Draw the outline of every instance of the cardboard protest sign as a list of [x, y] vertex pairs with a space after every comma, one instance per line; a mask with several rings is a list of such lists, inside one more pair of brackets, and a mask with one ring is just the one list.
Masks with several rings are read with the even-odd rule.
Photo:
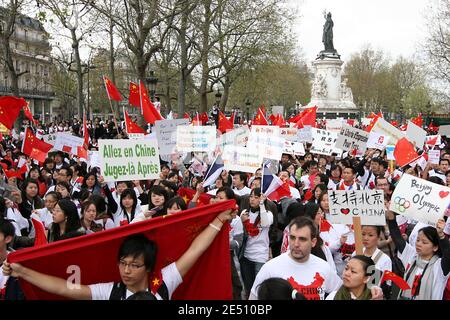
[[224, 150], [222, 157], [224, 164], [224, 169], [230, 171], [238, 171], [252, 173], [254, 174], [258, 168], [261, 168], [263, 158], [261, 156], [254, 148], [242, 147], [227, 145]]
[[298, 141], [298, 129], [296, 128], [280, 128], [280, 136], [286, 140], [290, 141], [294, 141], [294, 142]]
[[249, 140], [247, 145], [252, 147], [256, 149], [260, 157], [276, 160], [280, 160], [281, 158], [284, 145], [284, 139], [280, 137], [280, 128], [275, 126], [252, 126]]
[[361, 152], [365, 152], [369, 134], [362, 130], [353, 127], [346, 124], [345, 123], [339, 133], [338, 138], [336, 142], [336, 147], [341, 149], [345, 151], [349, 151], [358, 150]]
[[335, 153], [339, 155], [342, 154], [342, 150], [335, 147], [337, 139], [338, 134], [333, 132], [329, 132], [325, 130], [322, 130], [314, 128], [312, 130], [312, 136], [313, 140], [312, 145], [310, 152], [323, 155], [331, 155]]
[[283, 149], [283, 153], [292, 154], [290, 155], [299, 156], [304, 156], [306, 152], [305, 153], [305, 149], [303, 143], [296, 142], [285, 140], [285, 144]]
[[378, 225], [382, 226], [386, 224], [384, 201], [384, 192], [381, 190], [350, 190], [346, 191], [340, 190], [328, 190], [330, 213], [330, 222], [337, 224], [353, 224], [353, 217], [361, 217], [361, 225]]
[[448, 137], [450, 137], [450, 125], [442, 125], [439, 127], [439, 131], [438, 134], [442, 136], [442, 135]]
[[440, 150], [430, 150], [428, 151], [428, 155], [429, 159], [428, 162], [432, 164], [439, 164], [440, 158], [441, 153]]
[[403, 174], [392, 196], [390, 206], [390, 210], [409, 218], [419, 221], [434, 227], [436, 226], [437, 221], [443, 217], [450, 203], [450, 188], [445, 186], [439, 185], [407, 174]]
[[106, 182], [113, 181], [141, 180], [154, 179], [158, 179], [160, 172], [159, 154], [157, 141], [145, 139], [139, 140], [107, 140], [99, 139], [99, 159], [101, 172]]
[[310, 126], [305, 126], [304, 128], [298, 129], [297, 140], [299, 142], [310, 143], [313, 141], [312, 134], [312, 127]]
[[217, 131], [215, 126], [177, 126], [177, 134], [176, 147], [178, 152], [208, 152], [212, 150], [215, 150], [217, 142], [216, 135], [216, 131]]
[[389, 141], [389, 137], [375, 132], [371, 131], [368, 138], [367, 145], [366, 145], [368, 149], [377, 149], [383, 151], [386, 147]]
[[218, 145], [221, 150], [223, 150], [225, 146], [230, 145], [245, 147], [246, 146], [249, 139], [250, 133], [250, 131], [247, 126], [243, 126], [234, 129], [220, 136], [219, 140]]
[[406, 130], [406, 135], [409, 141], [413, 143], [417, 148], [422, 149], [426, 139], [426, 135], [427, 135], [426, 131], [421, 128], [410, 121], [408, 121], [407, 132]]
[[59, 132], [56, 134], [56, 138], [54, 144], [54, 149], [65, 152], [75, 154], [77, 154], [77, 149], [79, 146], [82, 147], [84, 142], [84, 138], [78, 137], [68, 133]]
[[344, 123], [343, 119], [332, 119], [326, 121], [326, 130], [331, 132], [335, 132], [337, 133], [341, 132], [342, 126], [343, 128]]
[[379, 118], [375, 124], [372, 130], [373, 131], [389, 137], [389, 143], [394, 145], [398, 142], [397, 141], [405, 137], [404, 133], [382, 118]]
[[176, 119], [174, 120], [161, 120], [155, 122], [154, 132], [156, 133], [156, 137], [158, 141], [160, 155], [169, 155], [175, 152], [176, 145], [177, 141], [177, 126], [187, 126], [189, 123], [189, 119]]

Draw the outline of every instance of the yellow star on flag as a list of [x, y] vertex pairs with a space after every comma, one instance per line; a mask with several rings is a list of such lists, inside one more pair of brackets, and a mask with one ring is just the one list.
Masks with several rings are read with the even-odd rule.
[[155, 286], [156, 286], [160, 284], [159, 279], [158, 278], [154, 278], [152, 282], [154, 287]]

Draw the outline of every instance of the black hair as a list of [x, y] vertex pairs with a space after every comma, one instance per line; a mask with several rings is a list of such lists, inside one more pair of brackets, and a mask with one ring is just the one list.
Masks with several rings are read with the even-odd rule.
[[14, 237], [15, 233], [15, 228], [11, 221], [7, 219], [4, 219], [1, 215], [0, 218], [0, 233], [2, 233], [3, 234], [5, 238], [9, 236]]
[[288, 162], [284, 164], [283, 163], [281, 171], [285, 171], [288, 172], [287, 168], [288, 169], [291, 165], [293, 165], [295, 169], [295, 165], [293, 163], [289, 162]]
[[230, 187], [226, 186], [219, 188], [216, 193], [216, 195], [220, 192], [221, 192], [225, 193], [227, 200], [236, 199], [236, 196], [234, 192]]
[[99, 217], [106, 213], [107, 213], [107, 205], [104, 197], [99, 195], [90, 195], [87, 201], [89, 201], [93, 203], [95, 205], [97, 213], [97, 217]]
[[127, 188], [121, 193], [120, 198], [120, 206], [124, 213], [126, 210], [122, 204], [122, 200], [127, 197], [131, 197], [129, 198], [133, 199], [133, 203], [131, 213], [131, 219], [129, 220], [133, 220], [134, 218], [135, 212], [137, 205], [137, 199], [136, 192], [133, 190], [135, 189]]
[[325, 174], [321, 173], [317, 175], [320, 179], [320, 184], [322, 184], [326, 186], [327, 188], [329, 181], [330, 178]]
[[169, 195], [166, 189], [163, 187], [159, 185], [156, 185], [152, 187], [149, 192], [149, 203], [151, 206], [155, 206], [154, 205], [151, 201], [151, 195], [153, 194], [164, 197], [164, 207], [167, 202], [169, 198]]
[[296, 202], [291, 203], [287, 208], [286, 210], [286, 214], [287, 222], [290, 223], [294, 218], [305, 215], [305, 206], [301, 203], [296, 201]]
[[66, 170], [67, 174], [67, 176], [73, 177], [73, 170], [69, 167], [63, 167], [59, 169], [58, 172], [58, 173], [62, 170]]
[[441, 249], [439, 245], [439, 236], [436, 229], [434, 227], [428, 226], [419, 230], [419, 233], [422, 232], [428, 240], [432, 242], [433, 246], [437, 246], [438, 248], [437, 252], [435, 254], [439, 256], [440, 257], [442, 257], [442, 253]]
[[381, 180], [379, 179], [383, 180], [383, 179], [387, 180], [388, 184], [390, 184], [388, 178], [382, 175], [376, 175], [375, 178], [375, 185], [378, 185], [378, 180]]
[[171, 171], [171, 173], [170, 171], [167, 177], [167, 179], [169, 179], [173, 177], [177, 177], [178, 180], [178, 174], [175, 172]]
[[[35, 206], [36, 204], [37, 206], [39, 201], [40, 203], [39, 190], [39, 184], [37, 180], [35, 179], [27, 179], [22, 186], [22, 199], [25, 201], [27, 199], [26, 194], [26, 189], [29, 184], [33, 184], [36, 185], [37, 189], [37, 193], [33, 200], [36, 200]], [[39, 209], [39, 207], [36, 207], [36, 209]]]
[[384, 227], [383, 226], [367, 225], [362, 225], [362, 227], [371, 227], [375, 228], [377, 236], [380, 237], [384, 230]]
[[122, 243], [119, 249], [117, 258], [118, 262], [123, 258], [130, 257], [130, 256], [135, 259], [142, 255], [144, 258], [144, 263], [147, 271], [152, 272], [154, 268], [156, 260], [157, 252], [157, 246], [155, 242], [149, 239], [142, 234], [136, 234], [126, 237]]
[[368, 257], [364, 255], [356, 255], [352, 257], [351, 256], [350, 260], [354, 259], [358, 260], [362, 263], [363, 267], [364, 272], [365, 270], [365, 275], [367, 276], [371, 276], [371, 266], [372, 268], [376, 265], [375, 264], [371, 257]]
[[71, 191], [71, 186], [68, 182], [64, 181], [61, 181], [56, 184], [55, 188], [56, 190], [56, 186], [61, 186], [65, 188], [67, 191], [68, 189], [69, 196], [67, 197], [70, 197]]
[[338, 165], [333, 163], [330, 168], [330, 175], [331, 177], [331, 172], [337, 169], [339, 170], [340, 174], [341, 177], [342, 173], [342, 168]]
[[[96, 212], [97, 212], [97, 208], [96, 203], [93, 203], [95, 202], [89, 199], [82, 203], [81, 209], [81, 213], [83, 217], [86, 210], [87, 210], [89, 206], [94, 205], [95, 209], [96, 207]], [[97, 217], [97, 213], [96, 214]]]
[[345, 166], [344, 171], [346, 169], [350, 169], [355, 176], [356, 173], [356, 169], [352, 166]]
[[46, 199], [49, 196], [51, 196], [58, 201], [61, 200], [61, 196], [60, 193], [59, 193], [55, 191], [52, 191], [48, 192], [45, 196]]
[[170, 208], [175, 204], [182, 210], [186, 210], [187, 208], [186, 204], [183, 199], [179, 195], [168, 200], [167, 203], [166, 207], [169, 208]]
[[442, 179], [436, 176], [432, 176], [427, 179], [427, 181], [440, 185], [445, 186], [445, 184]]
[[120, 184], [124, 183], [125, 185], [126, 183], [127, 188], [131, 188], [132, 190], [133, 186], [133, 183], [130, 181], [119, 181], [117, 182], [116, 183], [116, 187]]
[[178, 187], [176, 183], [166, 180], [162, 180], [161, 182], [160, 180], [160, 185], [168, 188], [172, 190], [167, 192], [171, 193], [173, 194], [168, 194], [168, 197], [172, 197], [174, 192], [175, 193], [178, 189]]
[[383, 160], [381, 158], [377, 157], [378, 158], [374, 158], [370, 161], [373, 162], [375, 162], [379, 164], [379, 165], [383, 165]]
[[253, 196], [260, 197], [261, 195], [261, 188], [254, 188], [253, 190], [252, 188], [250, 195], [255, 195]]
[[166, 164], [162, 164], [161, 167], [161, 172], [162, 170], [162, 169], [166, 168], [170, 170], [170, 167]]
[[243, 181], [244, 185], [247, 185], [247, 175], [245, 173], [241, 172], [237, 172], [233, 175], [239, 175], [240, 180]]
[[318, 162], [316, 160], [312, 160], [307, 163], [307, 168], [309, 168], [313, 166], [318, 166]]
[[319, 184], [315, 186], [313, 190], [313, 196], [315, 199], [315, 192], [317, 188], [321, 189], [322, 193], [321, 191], [321, 194], [328, 192], [326, 191], [328, 190], [326, 185], [322, 184]]
[[[67, 219], [66, 221], [65, 234], [76, 231], [81, 228], [81, 224], [78, 213], [76, 205], [70, 200], [66, 199], [60, 199], [57, 204], [62, 210], [64, 215]], [[55, 223], [52, 223], [51, 228], [51, 233], [55, 236], [55, 240], [60, 239], [60, 231], [59, 224]]]
[[443, 161], [446, 161], [450, 166], [450, 160], [446, 158], [441, 158], [439, 162], [439, 166]]
[[295, 298], [295, 300], [307, 300], [302, 293], [296, 292], [294, 297], [293, 294], [294, 289], [288, 280], [281, 278], [268, 278], [259, 284], [257, 288], [258, 296], [258, 300], [291, 300]]
[[303, 216], [301, 216], [294, 218], [289, 224], [289, 231], [294, 226], [297, 228], [309, 227], [311, 234], [311, 239], [317, 238], [318, 236], [318, 229], [315, 225], [314, 221], [311, 218]]
[[87, 182], [88, 178], [91, 176], [93, 176], [95, 180], [94, 188], [98, 183], [98, 179], [96, 174], [94, 170], [92, 170], [84, 176], [83, 182], [81, 188], [83, 188], [88, 189]]

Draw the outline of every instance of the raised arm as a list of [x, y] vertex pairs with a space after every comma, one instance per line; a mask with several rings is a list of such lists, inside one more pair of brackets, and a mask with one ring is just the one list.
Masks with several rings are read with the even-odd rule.
[[213, 241], [219, 232], [225, 222], [232, 220], [232, 212], [234, 216], [236, 214], [231, 210], [226, 210], [228, 211], [221, 212], [195, 239], [187, 250], [176, 262], [176, 266], [181, 276], [184, 277], [190, 269], [195, 263], [202, 254], [206, 251]]
[[436, 225], [436, 229], [438, 233], [439, 239], [439, 246], [441, 250], [442, 254], [441, 265], [443, 272], [445, 276], [450, 272], [450, 245], [449, 241], [445, 235], [444, 232], [445, 225], [445, 221], [441, 218]]
[[25, 267], [16, 263], [11, 264], [7, 262], [4, 262], [3, 267], [3, 271], [4, 275], [18, 277], [16, 278], [21, 278], [47, 292], [57, 295], [72, 299], [81, 300], [91, 300], [92, 298], [91, 291], [88, 286], [82, 285], [77, 285], [60, 278], [44, 274]]
[[393, 212], [389, 210], [386, 211], [387, 222], [389, 227], [390, 233], [390, 235], [396, 247], [399, 251], [401, 254], [405, 248], [406, 244], [406, 242], [402, 236], [396, 220], [395, 216]]

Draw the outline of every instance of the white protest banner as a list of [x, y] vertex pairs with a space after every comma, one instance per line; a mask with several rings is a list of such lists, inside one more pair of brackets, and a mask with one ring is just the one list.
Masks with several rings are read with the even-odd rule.
[[290, 155], [299, 156], [303, 156], [306, 154], [305, 149], [303, 143], [296, 142], [285, 140], [285, 144], [283, 149], [283, 153], [292, 154]]
[[131, 139], [137, 140], [142, 139], [146, 136], [145, 135], [144, 133], [128, 133], [128, 137]]
[[313, 139], [312, 136], [312, 127], [310, 126], [305, 126], [304, 128], [298, 129], [297, 142], [311, 143]]
[[439, 164], [440, 158], [441, 153], [440, 150], [430, 150], [428, 151], [428, 155], [429, 159], [428, 162], [432, 164]]
[[54, 145], [54, 149], [65, 152], [75, 154], [77, 154], [77, 148], [83, 146], [84, 140], [84, 139], [80, 137], [74, 136], [72, 134], [59, 132], [58, 131]]
[[394, 154], [395, 146], [396, 145], [387, 145], [386, 148], [386, 152], [387, 160], [395, 160]]
[[371, 118], [362, 118], [361, 120], [361, 124], [365, 126], [369, 126], [372, 120]]
[[343, 119], [331, 119], [326, 121], [326, 130], [331, 132], [335, 132], [337, 133], [341, 132], [342, 126], [343, 128], [344, 123]]
[[368, 138], [367, 145], [366, 145], [368, 149], [377, 149], [383, 151], [386, 147], [389, 141], [389, 137], [375, 132], [371, 131]]
[[54, 145], [56, 140], [57, 134], [58, 133], [50, 133], [52, 134], [47, 134], [42, 136], [43, 140], [47, 143], [52, 144], [50, 145]]
[[354, 190], [348, 191], [338, 190], [328, 191], [330, 211], [330, 222], [336, 224], [353, 224], [353, 217], [360, 217], [362, 225], [377, 225], [381, 226], [386, 225], [384, 198], [384, 192], [381, 190]]
[[88, 151], [88, 167], [94, 168], [95, 167], [101, 168], [100, 167], [99, 152], [97, 151]]
[[369, 134], [362, 130], [353, 127], [346, 124], [345, 123], [339, 133], [338, 138], [336, 142], [336, 147], [341, 149], [345, 151], [350, 151], [357, 150], [363, 153], [366, 149], [366, 146], [368, 139]]
[[101, 173], [106, 182], [115, 181], [158, 179], [160, 172], [160, 167], [158, 146], [156, 140], [140, 139], [142, 140], [113, 140], [99, 139], [99, 158]]
[[424, 144], [426, 139], [427, 132], [421, 128], [410, 121], [408, 121], [407, 132], [406, 130], [406, 135], [409, 141], [413, 143], [417, 148], [422, 149], [423, 149]]
[[421, 179], [407, 174], [403, 174], [393, 193], [390, 204], [390, 210], [409, 218], [413, 219], [434, 227], [436, 226], [437, 221], [443, 217], [450, 203], [450, 188]]
[[164, 120], [156, 121], [155, 124], [154, 131], [157, 137], [160, 155], [169, 155], [175, 152], [176, 143], [177, 139], [177, 126], [187, 126], [189, 123], [189, 119], [176, 119], [174, 120]]
[[397, 141], [405, 137], [404, 133], [382, 118], [379, 118], [375, 124], [372, 130], [373, 131], [382, 134], [386, 136], [389, 136], [389, 143], [394, 145], [398, 142]]
[[177, 126], [177, 134], [176, 147], [178, 152], [208, 152], [212, 150], [215, 150], [217, 142], [216, 135], [216, 131], [217, 131], [215, 126]]
[[439, 131], [438, 133], [439, 135], [443, 135], [447, 137], [450, 137], [450, 125], [442, 125], [439, 127]]
[[275, 126], [252, 126], [249, 140], [247, 145], [250, 146], [255, 147], [260, 157], [276, 160], [280, 160], [282, 155], [282, 151], [284, 146], [284, 139], [280, 137], [280, 128]]
[[232, 171], [237, 171], [246, 172], [254, 174], [258, 168], [261, 168], [263, 158], [261, 156], [254, 148], [242, 147], [228, 145], [224, 147], [224, 152], [222, 155], [225, 170]]
[[243, 126], [234, 129], [220, 136], [218, 144], [221, 150], [227, 145], [241, 146], [242, 147], [246, 146], [249, 139], [250, 131], [247, 126]]
[[314, 128], [312, 130], [312, 136], [313, 140], [310, 152], [313, 153], [330, 156], [333, 152], [339, 155], [342, 154], [342, 150], [335, 147], [337, 139], [338, 134], [334, 132], [329, 132], [325, 130], [322, 130]]
[[280, 128], [280, 136], [286, 140], [290, 141], [294, 141], [294, 142], [298, 141], [298, 129], [296, 128]]

